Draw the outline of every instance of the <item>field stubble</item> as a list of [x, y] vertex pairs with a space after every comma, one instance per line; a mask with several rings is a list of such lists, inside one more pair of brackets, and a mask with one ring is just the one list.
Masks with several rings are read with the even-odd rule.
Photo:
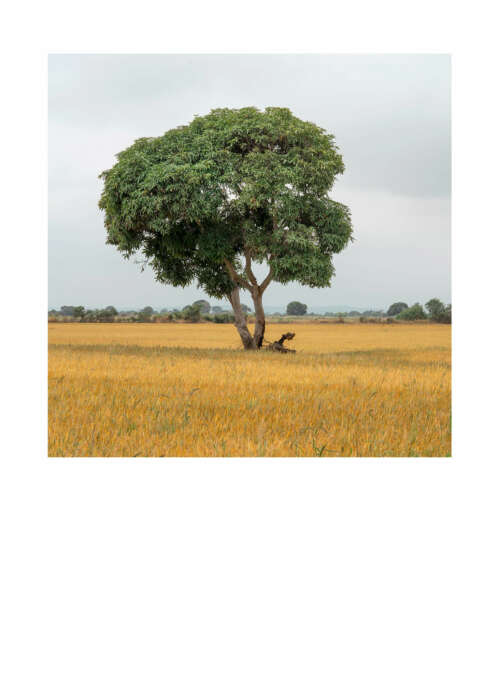
[[284, 330], [298, 332], [291, 345], [298, 353], [283, 355], [263, 351], [246, 353], [240, 350], [239, 339], [233, 326], [206, 324], [49, 324], [49, 457], [172, 457], [179, 456], [218, 457], [449, 456], [451, 451], [451, 327], [427, 324], [406, 325], [302, 324], [296, 328], [292, 324], [269, 326], [267, 336], [274, 341]]

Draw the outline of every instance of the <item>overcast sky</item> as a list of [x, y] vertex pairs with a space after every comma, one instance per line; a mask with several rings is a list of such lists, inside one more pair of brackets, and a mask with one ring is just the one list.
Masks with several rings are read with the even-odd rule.
[[450, 58], [445, 55], [249, 55], [51, 55], [49, 66], [49, 308], [81, 304], [90, 309], [113, 304], [117, 309], [179, 307], [207, 296], [195, 286], [183, 289], [158, 284], [149, 270], [141, 273], [138, 265], [123, 259], [114, 247], [106, 245], [103, 215], [97, 205], [102, 185], [97, 174], [115, 164], [115, 154], [143, 136], [157, 136], [217, 107], [272, 106], [289, 107], [297, 117], [314, 122], [334, 134], [347, 168], [330, 194], [334, 199], [346, 203], [351, 209], [355, 241], [334, 260], [336, 275], [329, 289], [316, 289], [272, 283], [264, 295], [267, 306], [283, 306], [295, 298], [313, 307], [346, 305], [365, 308], [385, 308], [394, 301], [423, 302], [434, 296], [450, 302]]

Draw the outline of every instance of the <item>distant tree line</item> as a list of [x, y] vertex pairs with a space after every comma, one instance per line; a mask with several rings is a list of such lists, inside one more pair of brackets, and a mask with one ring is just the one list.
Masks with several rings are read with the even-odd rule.
[[[234, 323], [234, 314], [218, 306], [211, 307], [208, 301], [201, 299], [181, 308], [170, 311], [164, 307], [159, 312], [149, 305], [140, 310], [118, 311], [112, 304], [102, 309], [86, 309], [82, 306], [61, 306], [60, 310], [49, 310], [49, 320], [73, 320], [86, 323], [111, 322], [168, 322], [181, 321], [193, 323], [204, 321], [219, 323]], [[432, 298], [425, 305], [425, 309], [419, 302], [410, 306], [404, 302], [393, 302], [386, 311], [370, 309], [363, 311], [352, 310], [348, 312], [325, 312], [324, 314], [308, 313], [306, 304], [294, 300], [288, 304], [285, 313], [271, 314], [275, 316], [288, 316], [333, 317], [342, 324], [345, 318], [359, 317], [359, 322], [380, 322], [385, 318], [385, 322], [429, 320], [438, 323], [450, 324], [452, 317], [451, 304], [446, 305], [436, 298]], [[244, 304], [240, 304], [245, 315], [251, 315], [251, 309]]]
[[[152, 306], [146, 306], [140, 310], [119, 311], [113, 306], [108, 306], [102, 309], [86, 309], [82, 306], [61, 306], [59, 310], [51, 309], [48, 314], [49, 320], [58, 321], [76, 321], [85, 323], [114, 322], [165, 322], [182, 321], [195, 323], [203, 320], [218, 323], [234, 323], [234, 317], [232, 313], [217, 306], [211, 307], [207, 300], [199, 300], [190, 305], [185, 306], [182, 310], [176, 309], [170, 311], [165, 308], [157, 312]], [[250, 311], [249, 307], [245, 307], [245, 311]]]
[[[385, 318], [389, 323], [395, 319], [403, 321], [429, 320], [433, 322], [442, 323], [451, 323], [452, 310], [451, 309], [451, 304], [446, 305], [436, 298], [432, 298], [425, 305], [426, 312], [420, 303], [416, 303], [411, 306], [404, 302], [396, 302], [390, 305], [387, 311], [370, 309], [363, 311], [352, 310], [348, 312], [326, 312], [322, 315], [326, 317], [335, 317], [339, 322], [343, 322], [344, 318], [349, 317], [359, 317], [360, 322], [365, 322], [368, 320]], [[287, 306], [287, 315], [292, 316], [301, 316], [307, 314], [307, 305], [297, 301], [292, 301]], [[309, 316], [321, 316], [321, 314], [310, 313]]]

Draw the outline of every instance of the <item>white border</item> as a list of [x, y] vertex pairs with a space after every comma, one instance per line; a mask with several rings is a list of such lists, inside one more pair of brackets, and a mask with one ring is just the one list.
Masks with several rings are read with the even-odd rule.
[[[5, 382], [4, 398], [6, 437], [0, 499], [4, 595], [2, 633], [4, 667], [0, 687], [6, 698], [232, 698], [437, 698], [498, 698], [500, 688], [497, 671], [499, 610], [497, 423], [496, 271], [498, 264], [498, 114], [496, 24], [481, 1], [465, 16], [455, 3], [350, 3], [342, 7], [309, 2], [294, 16], [290, 5], [256, 3], [238, 8], [232, 3], [182, 7], [90, 3], [78, 9], [52, 2], [20, 9], [10, 23], [12, 42], [5, 59], [8, 119], [3, 131], [8, 160], [2, 170], [2, 192], [8, 192], [4, 234]], [[45, 170], [47, 150], [40, 143], [40, 123], [46, 135], [46, 105], [40, 94], [40, 69], [46, 50], [78, 52], [92, 52], [209, 52], [453, 52], [453, 151], [454, 457], [449, 460], [108, 460], [46, 460], [39, 451], [46, 439], [46, 417], [40, 422], [45, 368], [37, 356], [46, 323], [35, 321], [37, 307], [46, 321], [46, 181], [40, 189], [39, 162]]]

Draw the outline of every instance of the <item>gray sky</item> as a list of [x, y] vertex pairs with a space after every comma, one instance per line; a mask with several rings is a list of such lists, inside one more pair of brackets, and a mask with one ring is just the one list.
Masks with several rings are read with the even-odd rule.
[[78, 303], [91, 308], [114, 304], [118, 309], [139, 308], [149, 304], [156, 308], [180, 307], [206, 295], [194, 285], [184, 289], [157, 284], [150, 271], [122, 258], [114, 247], [106, 245], [103, 217], [97, 206], [102, 184], [97, 175], [114, 164], [114, 155], [140, 137], [159, 135], [217, 107], [288, 106], [297, 117], [312, 121], [334, 134], [347, 168], [330, 195], [351, 207], [355, 241], [334, 262], [337, 273], [329, 289], [317, 289], [272, 283], [265, 294], [265, 305], [282, 307], [295, 298], [313, 307], [344, 305], [367, 308], [385, 308], [394, 301], [423, 302], [434, 296], [450, 302], [450, 58], [446, 55], [341, 55], [260, 55], [256, 54], [196, 55], [58, 55], [49, 56], [49, 308]]

